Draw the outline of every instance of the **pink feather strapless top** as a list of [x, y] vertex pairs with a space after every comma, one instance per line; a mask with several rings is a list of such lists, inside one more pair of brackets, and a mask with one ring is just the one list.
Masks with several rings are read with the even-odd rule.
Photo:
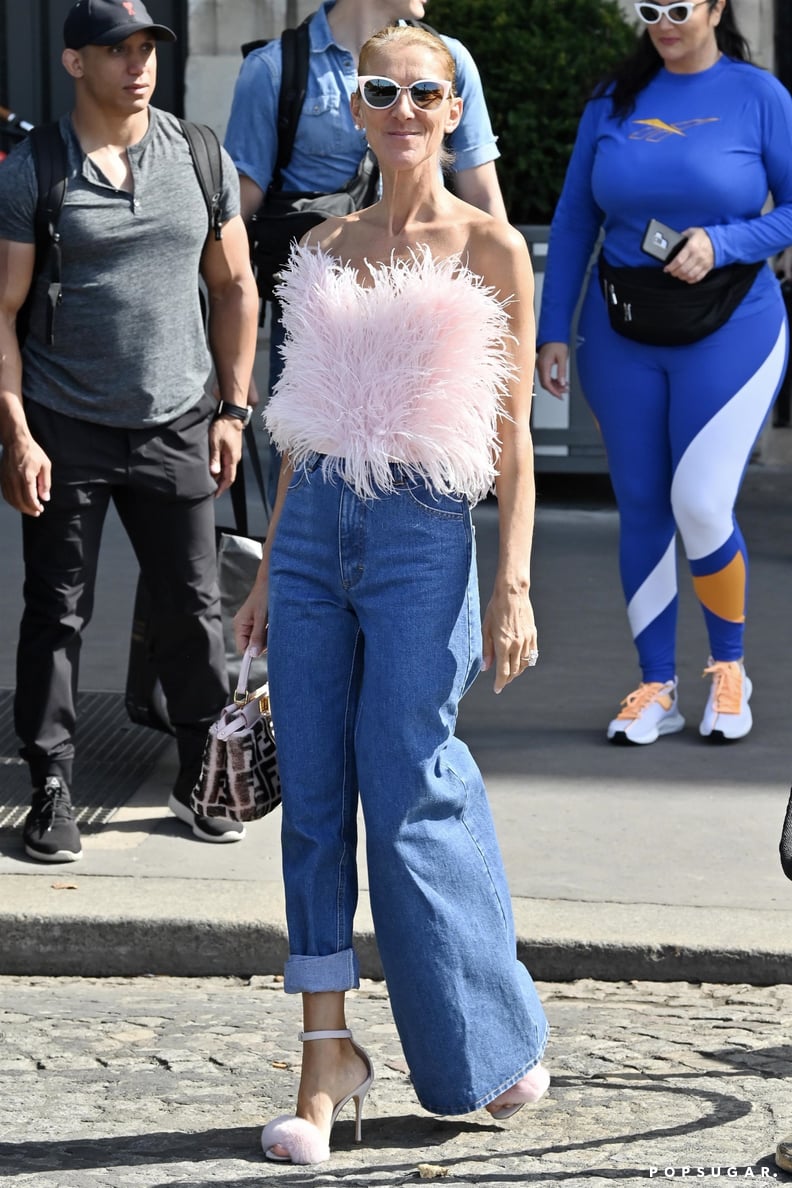
[[324, 474], [338, 476], [363, 498], [393, 490], [392, 462], [423, 478], [440, 493], [464, 495], [475, 503], [493, 487], [499, 448], [498, 425], [505, 412], [512, 369], [507, 348], [509, 324], [503, 304], [457, 257], [436, 261], [426, 247], [388, 265], [369, 265], [370, 283], [360, 285], [356, 270], [315, 248], [295, 247], [279, 291], [286, 334], [283, 373], [265, 410], [265, 423], [279, 451], [288, 454], [295, 467], [314, 453], [322, 454]]

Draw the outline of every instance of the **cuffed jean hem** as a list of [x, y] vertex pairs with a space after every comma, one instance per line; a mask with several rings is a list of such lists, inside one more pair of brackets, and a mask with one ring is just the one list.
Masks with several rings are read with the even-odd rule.
[[286, 993], [312, 993], [345, 991], [357, 988], [360, 983], [358, 957], [352, 948], [326, 956], [290, 956], [287, 960], [284, 972], [284, 989]]

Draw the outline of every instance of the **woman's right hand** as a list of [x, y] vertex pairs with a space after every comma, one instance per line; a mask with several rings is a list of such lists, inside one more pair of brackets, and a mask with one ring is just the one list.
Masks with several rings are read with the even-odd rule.
[[562, 342], [547, 342], [540, 347], [537, 357], [537, 369], [542, 387], [558, 399], [562, 399], [568, 391], [568, 378], [569, 350], [567, 344]]
[[262, 552], [262, 558], [253, 587], [233, 619], [235, 643], [239, 653], [243, 652], [249, 647], [254, 649], [254, 656], [266, 651], [268, 627], [268, 593], [270, 558], [271, 551], [286, 494], [293, 474], [293, 467], [288, 457], [284, 456], [281, 462], [277, 494]]
[[266, 649], [268, 610], [267, 581], [257, 577], [256, 581], [245, 601], [234, 617], [233, 623], [235, 643], [238, 652], [242, 653], [250, 647], [255, 655], [261, 655]]

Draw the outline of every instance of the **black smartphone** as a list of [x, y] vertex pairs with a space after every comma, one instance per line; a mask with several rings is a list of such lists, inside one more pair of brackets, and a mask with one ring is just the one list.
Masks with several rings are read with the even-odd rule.
[[655, 219], [650, 219], [647, 225], [641, 245], [642, 251], [664, 263], [668, 263], [681, 249], [687, 241], [686, 237], [673, 229]]

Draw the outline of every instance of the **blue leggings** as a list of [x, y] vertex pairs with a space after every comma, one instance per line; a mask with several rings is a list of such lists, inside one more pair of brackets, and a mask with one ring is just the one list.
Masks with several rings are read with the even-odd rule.
[[745, 545], [733, 512], [746, 464], [784, 376], [788, 344], [787, 320], [780, 294], [763, 302], [754, 315], [733, 317], [719, 330], [696, 344], [680, 347], [655, 347], [631, 342], [612, 331], [600, 290], [592, 283], [585, 301], [579, 328], [577, 363], [584, 392], [602, 433], [620, 516], [620, 568], [630, 624], [644, 680], [665, 682], [675, 676], [675, 640], [678, 600], [675, 533], [679, 530], [705, 620], [712, 659], [729, 661], [742, 658], [748, 569]]

